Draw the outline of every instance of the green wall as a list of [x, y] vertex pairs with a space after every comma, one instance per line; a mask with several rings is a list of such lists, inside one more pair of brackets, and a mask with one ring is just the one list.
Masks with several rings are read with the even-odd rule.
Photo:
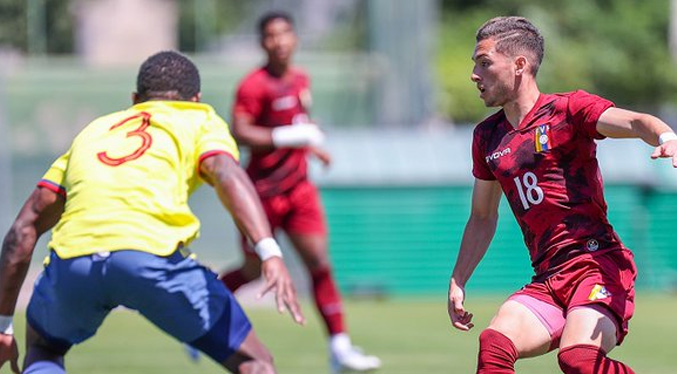
[[[322, 191], [329, 222], [331, 255], [340, 286], [345, 293], [356, 295], [379, 295], [444, 294], [447, 288], [449, 276], [457, 255], [463, 230], [470, 210], [471, 187], [461, 186], [391, 187], [333, 187], [325, 186]], [[629, 185], [606, 186], [606, 196], [609, 207], [609, 218], [623, 240], [635, 252], [639, 270], [638, 287], [665, 290], [677, 287], [677, 253], [674, 242], [677, 237], [677, 192], [662, 192]], [[527, 252], [518, 226], [506, 202], [501, 202], [498, 228], [490, 249], [468, 284], [468, 290], [483, 292], [514, 290], [529, 282], [532, 272]]]

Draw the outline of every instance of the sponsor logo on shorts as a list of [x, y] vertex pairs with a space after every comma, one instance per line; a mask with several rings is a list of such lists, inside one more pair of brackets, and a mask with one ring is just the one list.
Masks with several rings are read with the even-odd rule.
[[590, 239], [586, 244], [586, 247], [588, 251], [593, 252], [599, 249], [599, 245], [598, 241], [594, 239]]
[[604, 299], [612, 296], [610, 292], [603, 286], [598, 284], [596, 284], [591, 291], [588, 298], [591, 301]]

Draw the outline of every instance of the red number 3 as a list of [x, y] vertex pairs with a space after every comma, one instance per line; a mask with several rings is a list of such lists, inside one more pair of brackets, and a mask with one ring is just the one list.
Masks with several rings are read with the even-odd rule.
[[109, 157], [105, 151], [97, 154], [98, 159], [103, 163], [110, 166], [118, 166], [124, 163], [141, 157], [150, 147], [152, 143], [152, 136], [147, 132], [145, 132], [146, 128], [150, 125], [150, 114], [146, 112], [142, 112], [140, 113], [125, 119], [111, 127], [109, 130], [110, 131], [132, 120], [141, 118], [141, 125], [137, 128], [127, 133], [127, 138], [134, 136], [140, 137], [142, 141], [140, 147], [130, 154], [126, 156], [115, 158]]

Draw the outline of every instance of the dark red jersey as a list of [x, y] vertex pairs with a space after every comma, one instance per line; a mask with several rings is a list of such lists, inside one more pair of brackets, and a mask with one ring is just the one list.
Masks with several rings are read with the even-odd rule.
[[[291, 69], [282, 78], [273, 76], [264, 68], [258, 68], [246, 76], [240, 84], [237, 91], [232, 115], [238, 114], [251, 116], [255, 125], [259, 126], [272, 127], [309, 122], [308, 113], [308, 108], [310, 104], [309, 79], [305, 73], [297, 69]], [[251, 158], [247, 168], [247, 172], [254, 183], [258, 193], [262, 196], [272, 196], [286, 192], [298, 183], [307, 179], [307, 171], [306, 150], [302, 148], [277, 148], [270, 150], [262, 151], [252, 150]]]
[[541, 94], [535, 105], [515, 130], [507, 120], [502, 110], [486, 119], [475, 128], [473, 143], [473, 174], [478, 179], [498, 181], [522, 230], [530, 255], [536, 279], [545, 278], [565, 266], [569, 261], [613, 250], [624, 249], [623, 245], [607, 219], [607, 207], [603, 195], [603, 183], [596, 157], [596, 139], [605, 138], [595, 130], [598, 118], [605, 110], [613, 106], [612, 102], [583, 91], [576, 91], [571, 93], [557, 94]]

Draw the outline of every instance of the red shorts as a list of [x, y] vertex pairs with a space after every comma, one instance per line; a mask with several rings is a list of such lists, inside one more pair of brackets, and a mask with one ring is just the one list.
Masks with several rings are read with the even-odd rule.
[[508, 299], [520, 302], [532, 311], [549, 331], [552, 338], [554, 349], [558, 344], [564, 327], [567, 312], [574, 308], [592, 304], [601, 304], [606, 306], [609, 316], [617, 323], [617, 344], [621, 344], [628, 331], [628, 323], [634, 312], [634, 298], [635, 294], [634, 285], [637, 272], [634, 262], [632, 251], [625, 250], [615, 250], [594, 256], [587, 256], [573, 262], [561, 271], [555, 274], [543, 282], [536, 282], [529, 284]]
[[[302, 181], [290, 190], [282, 194], [268, 197], [262, 197], [261, 202], [272, 230], [281, 229], [290, 234], [327, 235], [327, 228], [325, 214], [320, 199], [319, 193], [315, 185], [308, 181]], [[247, 254], [254, 254], [247, 244], [246, 239], [242, 238], [243, 248]]]

